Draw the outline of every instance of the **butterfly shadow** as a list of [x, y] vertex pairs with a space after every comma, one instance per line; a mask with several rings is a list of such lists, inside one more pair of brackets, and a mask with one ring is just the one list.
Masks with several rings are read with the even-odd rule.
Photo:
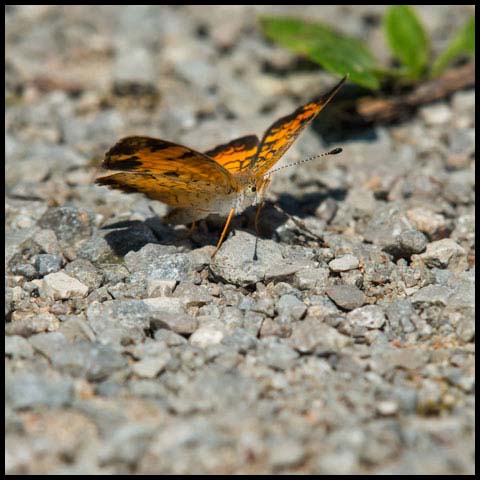
[[[217, 242], [223, 227], [223, 223], [215, 220], [199, 221], [194, 231], [190, 234], [188, 226], [173, 226], [163, 222], [162, 218], [156, 215], [142, 221], [138, 220], [132, 220], [120, 221], [105, 225], [100, 229], [108, 232], [103, 236], [115, 255], [122, 257], [131, 251], [138, 251], [150, 243], [173, 247], [172, 254], [177, 247], [182, 247], [187, 251], [209, 245], [215, 246]], [[244, 222], [242, 218], [235, 218], [232, 224], [231, 231], [235, 228], [242, 228]]]
[[112, 251], [121, 258], [131, 251], [138, 251], [146, 245], [150, 243], [175, 246], [182, 242], [186, 235], [184, 230], [178, 230], [162, 222], [160, 218], [156, 217], [146, 218], [146, 221], [134, 220], [120, 221], [105, 225], [100, 229], [104, 231], [108, 230], [104, 237]]
[[[188, 227], [171, 226], [162, 221], [161, 217], [155, 215], [143, 221], [137, 220], [118, 221], [104, 226], [100, 230], [108, 230], [104, 237], [112, 251], [118, 256], [123, 257], [130, 251], [138, 251], [146, 245], [152, 243], [175, 247], [183, 246], [187, 251], [209, 245], [216, 245], [224, 225], [224, 219], [212, 218], [199, 222], [194, 232], [190, 236]], [[279, 234], [280, 229], [290, 219], [303, 219], [313, 216], [320, 205], [329, 198], [339, 201], [344, 199], [346, 194], [344, 190], [326, 190], [297, 196], [287, 193], [281, 194], [276, 202], [267, 200], [262, 207], [258, 224], [258, 231], [255, 230], [255, 217], [258, 207], [249, 207], [242, 213], [233, 218], [230, 228], [230, 232], [240, 229], [245, 230], [261, 238], [282, 241]]]

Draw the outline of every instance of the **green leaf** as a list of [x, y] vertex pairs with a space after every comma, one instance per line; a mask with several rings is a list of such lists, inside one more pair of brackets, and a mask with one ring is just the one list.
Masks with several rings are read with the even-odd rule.
[[433, 77], [438, 76], [452, 60], [463, 54], [474, 55], [475, 51], [475, 17], [473, 15], [457, 33], [445, 50], [438, 56], [433, 65], [431, 73]]
[[429, 42], [424, 29], [413, 9], [408, 6], [398, 6], [389, 7], [384, 19], [384, 26], [387, 39], [394, 56], [407, 68], [410, 76], [414, 79], [420, 78], [427, 66], [429, 51]]
[[297, 53], [305, 55], [327, 70], [340, 75], [350, 74], [349, 80], [369, 89], [378, 89], [380, 85], [378, 75], [374, 72], [377, 67], [376, 60], [367, 48], [357, 39], [339, 34], [324, 24], [307, 22], [303, 20], [290, 17], [271, 17], [265, 16], [260, 18], [260, 23], [262, 30], [267, 37], [281, 45]]

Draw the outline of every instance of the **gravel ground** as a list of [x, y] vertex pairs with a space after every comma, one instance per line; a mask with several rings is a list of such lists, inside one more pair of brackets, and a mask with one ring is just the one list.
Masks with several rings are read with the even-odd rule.
[[[108, 6], [11, 6], [6, 9], [6, 338], [6, 474], [72, 474], [167, 473], [474, 474], [474, 103], [474, 90], [458, 92], [445, 101], [423, 107], [400, 123], [355, 131], [335, 129], [333, 103], [286, 154], [289, 163], [338, 145], [344, 147], [343, 154], [276, 173], [263, 214], [256, 262], [251, 259], [255, 241], [252, 211], [237, 217], [229, 237], [213, 261], [209, 260], [221, 227], [212, 221], [204, 222], [189, 239], [183, 226], [172, 228], [160, 222], [166, 207], [137, 195], [126, 195], [93, 185], [104, 152], [125, 134], [153, 135], [206, 150], [238, 136], [261, 132], [273, 121], [338, 80], [265, 41], [255, 26], [260, 12], [297, 14], [338, 24], [343, 32], [364, 38], [380, 59], [386, 57], [379, 25], [382, 7]], [[472, 11], [470, 7], [428, 6], [419, 10], [438, 50]], [[335, 142], [320, 134], [330, 126]]]

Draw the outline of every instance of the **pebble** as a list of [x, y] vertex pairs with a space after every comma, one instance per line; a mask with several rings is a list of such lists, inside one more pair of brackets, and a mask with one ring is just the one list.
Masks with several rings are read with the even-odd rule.
[[55, 207], [50, 209], [39, 219], [38, 224], [41, 228], [52, 230], [55, 234], [59, 241], [65, 244], [73, 244], [79, 240], [89, 237], [92, 233], [92, 217], [90, 213], [85, 210], [70, 206]]
[[278, 343], [274, 341], [263, 340], [260, 344], [258, 350], [258, 356], [261, 361], [270, 367], [277, 370], [285, 370], [294, 366], [299, 355], [296, 351], [286, 344]]
[[16, 311], [12, 313], [11, 322], [7, 323], [5, 327], [5, 333], [8, 335], [18, 335], [24, 337], [28, 337], [33, 334], [46, 331], [54, 331], [58, 329], [60, 324], [58, 318], [53, 314], [46, 312], [35, 313], [31, 312], [22, 312]]
[[336, 258], [329, 263], [328, 265], [331, 271], [336, 272], [343, 272], [356, 269], [359, 267], [359, 262], [358, 258], [351, 254], [347, 254], [341, 257]]
[[194, 269], [190, 256], [186, 254], [173, 254], [169, 253], [169, 249], [162, 245], [149, 243], [138, 251], [131, 251], [125, 257], [125, 263], [128, 269], [133, 272], [132, 281], [137, 281], [142, 278], [149, 278], [159, 280], [172, 280], [176, 282], [189, 279]]
[[326, 293], [331, 300], [338, 306], [344, 309], [348, 310], [352, 310], [361, 306], [364, 304], [365, 300], [363, 292], [356, 287], [352, 285], [333, 285], [326, 288]]
[[402, 232], [398, 239], [400, 249], [402, 256], [409, 258], [413, 254], [418, 254], [424, 251], [426, 247], [427, 243], [427, 239], [423, 233], [417, 230], [412, 229]]
[[385, 315], [383, 311], [379, 306], [375, 305], [366, 305], [368, 306], [361, 307], [349, 312], [347, 315], [348, 320], [353, 324], [360, 327], [365, 327], [368, 329], [378, 329], [382, 328], [386, 321]]
[[82, 298], [86, 296], [88, 292], [88, 287], [76, 279], [63, 272], [50, 273], [44, 277], [40, 286], [40, 295], [44, 297], [51, 298], [54, 300], [64, 300], [76, 297]]
[[24, 358], [29, 359], [33, 358], [34, 354], [32, 347], [28, 341], [22, 337], [17, 335], [5, 336], [5, 355], [14, 358]]
[[426, 124], [431, 126], [445, 124], [451, 121], [452, 115], [452, 110], [446, 105], [442, 103], [438, 103], [431, 105], [427, 106], [420, 109], [420, 116], [422, 117]]
[[68, 377], [64, 377], [55, 372], [50, 372], [43, 374], [26, 370], [16, 373], [15, 375], [7, 372], [5, 380], [6, 396], [6, 403], [16, 409], [27, 409], [39, 406], [45, 406], [51, 408], [68, 406], [72, 402], [74, 395], [74, 385], [72, 379]]
[[407, 210], [406, 215], [408, 219], [412, 222], [416, 229], [428, 235], [431, 240], [440, 240], [448, 235], [452, 228], [450, 224], [442, 214], [436, 213], [429, 209], [424, 207], [416, 207]]
[[51, 273], [57, 272], [62, 268], [63, 264], [63, 260], [60, 255], [50, 254], [41, 254], [37, 256], [37, 264], [36, 266], [40, 277], [43, 277]]
[[210, 266], [210, 270], [214, 277], [222, 280], [227, 283], [243, 287], [251, 285], [261, 281], [279, 281], [292, 276], [298, 271], [305, 267], [305, 263], [301, 261], [291, 261], [287, 258], [284, 258], [279, 244], [271, 240], [258, 239], [257, 250], [257, 260], [253, 259], [255, 248], [255, 237], [247, 232], [238, 231], [227, 240], [214, 258]]
[[97, 381], [102, 380], [114, 372], [127, 366], [127, 361], [121, 354], [110, 347], [105, 345], [101, 345], [83, 340], [69, 343], [63, 334], [59, 332], [55, 332], [51, 334], [40, 333], [29, 338], [29, 340], [35, 350], [39, 351], [51, 361], [53, 365], [63, 372], [71, 375], [75, 377], [84, 377], [90, 381]]
[[171, 358], [170, 354], [167, 351], [165, 355], [159, 356], [146, 357], [136, 362], [132, 365], [132, 371], [137, 375], [142, 378], [155, 378], [159, 373], [163, 371]]
[[428, 267], [447, 268], [455, 273], [460, 273], [466, 270], [468, 266], [466, 251], [452, 239], [442, 239], [428, 244], [426, 250], [420, 257]]
[[79, 258], [67, 264], [65, 268], [65, 273], [75, 278], [89, 288], [89, 291], [97, 289], [102, 285], [103, 281], [103, 275], [89, 260]]
[[221, 342], [225, 336], [223, 332], [214, 328], [206, 327], [200, 327], [190, 336], [189, 340], [191, 344], [197, 346], [201, 348], [207, 348], [208, 346], [217, 344]]
[[291, 468], [301, 463], [306, 454], [305, 449], [301, 443], [293, 439], [286, 439], [281, 441], [276, 442], [271, 446], [269, 454], [269, 461], [272, 465], [272, 467], [280, 469], [285, 468]]
[[307, 310], [307, 306], [300, 300], [296, 296], [289, 294], [285, 294], [280, 297], [276, 303], [275, 307], [278, 315], [283, 316], [289, 317], [295, 321], [299, 320], [304, 317]]
[[147, 297], [155, 297], [170, 296], [172, 293], [177, 283], [177, 280], [160, 280], [153, 278], [148, 278], [147, 283]]
[[380, 415], [385, 416], [392, 416], [396, 414], [398, 412], [399, 406], [396, 401], [392, 400], [385, 400], [377, 403], [376, 408], [377, 411]]
[[326, 287], [329, 274], [329, 269], [325, 268], [308, 268], [299, 270], [295, 273], [293, 283], [295, 287], [301, 290], [315, 290], [316, 293], [323, 293]]
[[458, 337], [464, 342], [472, 342], [475, 337], [475, 318], [463, 318], [458, 324], [456, 328], [456, 333]]
[[418, 290], [413, 296], [412, 294], [411, 300], [413, 305], [438, 305], [447, 306], [449, 302], [449, 298], [452, 294], [452, 290], [447, 287], [439, 285], [428, 285]]
[[350, 338], [337, 332], [336, 329], [318, 320], [308, 318], [301, 322], [297, 322], [292, 325], [292, 332], [288, 340], [289, 345], [301, 353], [307, 353], [314, 352], [318, 354], [325, 352], [335, 352], [339, 351], [353, 343]]

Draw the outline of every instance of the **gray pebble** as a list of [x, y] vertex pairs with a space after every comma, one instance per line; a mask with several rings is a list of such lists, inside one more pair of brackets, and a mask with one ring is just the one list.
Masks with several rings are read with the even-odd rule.
[[5, 355], [10, 356], [14, 358], [24, 358], [29, 359], [33, 358], [34, 353], [32, 347], [28, 341], [22, 337], [17, 335], [10, 336], [5, 336]]
[[6, 394], [6, 403], [11, 405], [14, 409], [21, 409], [34, 408], [43, 405], [49, 407], [60, 407], [68, 405], [73, 401], [74, 389], [73, 381], [68, 377], [64, 377], [55, 372], [51, 372], [51, 374], [41, 374], [38, 372], [26, 371], [22, 371], [15, 374], [6, 374], [5, 382]]
[[403, 257], [408, 257], [412, 254], [417, 254], [422, 252], [425, 250], [427, 243], [427, 239], [423, 233], [417, 230], [412, 230], [403, 231], [398, 240], [401, 253]]
[[276, 310], [279, 316], [284, 316], [289, 317], [295, 321], [299, 320], [304, 317], [307, 310], [307, 306], [300, 300], [295, 296], [290, 294], [282, 295], [276, 303]]
[[347, 314], [349, 321], [358, 326], [362, 327], [366, 327], [368, 329], [378, 329], [382, 328], [385, 323], [386, 319], [383, 310], [379, 306], [375, 305], [368, 305], [363, 307], [355, 309]]
[[92, 263], [85, 259], [80, 258], [73, 261], [67, 264], [65, 268], [65, 273], [75, 278], [88, 287], [90, 291], [98, 288], [102, 285], [103, 279], [103, 275]]
[[462, 273], [468, 266], [466, 251], [454, 241], [450, 239], [442, 239], [428, 244], [425, 252], [419, 256], [428, 267], [448, 268], [455, 273]]
[[40, 278], [51, 273], [58, 272], [62, 268], [63, 264], [63, 260], [60, 255], [50, 254], [41, 254], [37, 256], [37, 267]]
[[333, 302], [338, 306], [344, 309], [348, 310], [352, 310], [359, 307], [363, 305], [365, 300], [363, 292], [356, 287], [352, 285], [333, 285], [326, 288], [326, 293]]
[[38, 221], [38, 225], [45, 229], [49, 229], [53, 231], [60, 242], [67, 244], [72, 244], [91, 235], [92, 231], [92, 217], [90, 213], [72, 206], [62, 206], [49, 209]]
[[329, 263], [329, 267], [331, 271], [336, 272], [343, 272], [356, 269], [359, 265], [359, 261], [358, 258], [351, 254], [347, 254], [340, 257], [336, 258]]

